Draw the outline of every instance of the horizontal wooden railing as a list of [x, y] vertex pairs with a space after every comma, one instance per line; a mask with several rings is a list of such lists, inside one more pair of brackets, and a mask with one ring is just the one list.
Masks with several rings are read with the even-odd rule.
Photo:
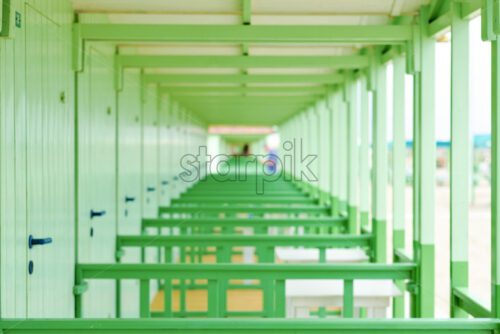
[[341, 265], [331, 264], [303, 264], [299, 265], [283, 264], [278, 265], [274, 264], [119, 264], [112, 263], [108, 264], [77, 264], [75, 276], [75, 317], [82, 317], [82, 295], [86, 289], [86, 280], [103, 279], [119, 280], [124, 279], [135, 279], [140, 281], [140, 316], [146, 318], [151, 316], [150, 309], [150, 280], [165, 280], [164, 311], [164, 317], [172, 317], [171, 292], [172, 279], [208, 280], [208, 302], [207, 317], [221, 317], [226, 316], [222, 301], [226, 301], [226, 291], [225, 284], [232, 279], [255, 279], [267, 281], [263, 286], [263, 312], [266, 317], [285, 317], [285, 279], [340, 279], [344, 281], [343, 306], [344, 317], [352, 317], [354, 305], [353, 279], [372, 279], [415, 280], [416, 264], [345, 264]]
[[325, 217], [303, 218], [265, 218], [255, 217], [250, 219], [242, 218], [222, 218], [207, 217], [203, 218], [142, 218], [142, 229], [149, 228], [168, 228], [177, 227], [181, 228], [203, 227], [209, 229], [217, 227], [233, 228], [238, 227], [252, 227], [257, 228], [280, 227], [323, 227], [327, 228], [332, 227], [345, 227], [347, 221], [347, 217]]
[[394, 334], [408, 333], [413, 334], [496, 334], [500, 328], [500, 320], [496, 319], [249, 319], [240, 319], [236, 321], [232, 319], [39, 319], [5, 319], [0, 321], [0, 331], [11, 334], [40, 333], [52, 334], [75, 333], [85, 334], [106, 333], [134, 334], [155, 333], [209, 334], [220, 333], [271, 334], [299, 333], [306, 334], [371, 334], [375, 333]]
[[269, 198], [285, 196], [292, 197], [296, 197], [300, 198], [309, 197], [307, 193], [297, 190], [278, 190], [265, 188], [264, 193], [257, 193], [257, 188], [249, 189], [223, 189], [225, 190], [217, 189], [207, 189], [189, 188], [187, 192], [184, 193], [180, 196], [183, 198], [188, 198], [192, 196], [206, 196], [215, 197], [238, 196], [254, 196], [257, 198]]
[[331, 211], [331, 208], [327, 206], [311, 205], [299, 205], [293, 206], [289, 205], [283, 206], [264, 206], [236, 205], [227, 206], [227, 205], [208, 204], [203, 206], [159, 206], [158, 213], [160, 217], [166, 214], [210, 214], [231, 213], [235, 214], [238, 213], [269, 214], [273, 213], [278, 214], [301, 214], [324, 215], [329, 215]]
[[207, 204], [277, 204], [287, 204], [291, 205], [300, 204], [317, 204], [317, 199], [306, 197], [288, 196], [262, 197], [245, 195], [247, 196], [219, 196], [215, 197], [205, 196], [195, 196], [183, 197], [171, 200], [171, 205], [188, 204], [194, 205]]
[[117, 248], [126, 247], [149, 247], [202, 246], [206, 247], [211, 246], [223, 246], [227, 247], [244, 246], [267, 247], [271, 248], [287, 246], [317, 248], [324, 251], [326, 248], [343, 247], [369, 247], [373, 238], [372, 234], [356, 235], [340, 234], [342, 235], [304, 235], [300, 236], [294, 235], [194, 235], [182, 236], [160, 235], [144, 235], [140, 236], [132, 235], [121, 235], [117, 236]]

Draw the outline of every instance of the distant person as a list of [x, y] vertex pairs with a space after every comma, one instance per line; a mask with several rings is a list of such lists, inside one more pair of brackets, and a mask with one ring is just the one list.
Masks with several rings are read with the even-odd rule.
[[265, 149], [268, 153], [265, 161], [266, 167], [268, 174], [275, 174], [277, 171], [277, 169], [278, 153], [276, 149], [265, 146]]
[[248, 156], [249, 154], [249, 146], [248, 144], [244, 144], [242, 152], [242, 154], [240, 155], [244, 156]]

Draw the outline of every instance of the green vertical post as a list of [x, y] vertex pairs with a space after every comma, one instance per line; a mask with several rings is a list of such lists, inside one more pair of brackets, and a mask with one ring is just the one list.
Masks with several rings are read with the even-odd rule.
[[150, 283], [148, 279], [141, 279], [140, 282], [140, 309], [139, 307], [140, 318], [149, 318], [150, 316], [150, 305], [149, 301], [150, 295]]
[[360, 225], [365, 228], [368, 228], [369, 224], [369, 181], [370, 177], [369, 156], [369, 111], [368, 107], [369, 103], [368, 99], [367, 80], [365, 75], [361, 79], [360, 106], [360, 139], [359, 172], [359, 180], [360, 196], [359, 200], [360, 216]]
[[[310, 115], [308, 111], [301, 113], [303, 127], [302, 128], [302, 154], [306, 155], [311, 154], [311, 135], [310, 137], [311, 129], [311, 120]], [[314, 196], [311, 183], [307, 179], [303, 179], [303, 175], [301, 175], [301, 171], [299, 171], [299, 175], [306, 188], [304, 189], [308, 192], [310, 197]]]
[[115, 317], [117, 318], [121, 318], [121, 280], [116, 280], [116, 283], [115, 288], [116, 286], [115, 293]]
[[[173, 315], [172, 304], [172, 292], [173, 288], [172, 281], [169, 277], [164, 280], [163, 288], [164, 294], [164, 317], [172, 317]], [[165, 263], [172, 263], [172, 247], [165, 247], [164, 250], [164, 259]]]
[[320, 247], [318, 248], [319, 254], [319, 263], [325, 263], [327, 262], [326, 257], [326, 247]]
[[346, 318], [352, 318], [354, 314], [354, 295], [353, 280], [351, 279], [346, 279], [345, 281], [344, 279], [344, 284], [343, 291], [344, 289], [343, 298], [343, 317]]
[[[405, 166], [406, 155], [405, 120], [405, 61], [404, 57], [397, 57], [393, 59], [393, 136], [392, 169], [393, 201], [393, 249], [405, 248], [405, 187], [406, 183]], [[394, 298], [393, 315], [396, 318], [404, 318], [404, 294], [403, 296]], [[400, 281], [395, 283], [401, 291], [404, 291], [404, 282]]]
[[[225, 280], [218, 280], [219, 304], [219, 310], [223, 315], [226, 311], [227, 307], [227, 290], [229, 282]], [[229, 246], [217, 246], [216, 263], [231, 263], [231, 258], [232, 248]], [[222, 233], [227, 234], [226, 228], [223, 228]]]
[[325, 144], [323, 140], [323, 113], [322, 102], [315, 103], [316, 122], [315, 122], [317, 129], [316, 133], [317, 143], [317, 157], [316, 162], [318, 165], [317, 172], [317, 176], [316, 174], [318, 180], [317, 185], [318, 189], [319, 201], [318, 201], [320, 205], [324, 205], [324, 186], [326, 179], [324, 173], [324, 165], [325, 161], [324, 149]]
[[331, 148], [331, 158], [332, 192], [332, 206], [331, 210], [333, 216], [335, 217], [339, 215], [339, 181], [340, 177], [339, 170], [339, 162], [340, 158], [339, 147], [338, 142], [340, 138], [339, 133], [339, 110], [337, 101], [338, 97], [337, 94], [333, 94], [328, 97], [329, 106], [331, 117]]
[[[186, 279], [180, 279], [179, 282], [179, 293], [180, 311], [182, 312], [186, 311], [186, 307], [187, 281]], [[186, 263], [186, 247], [181, 245], [180, 250], [180, 263]], [[185, 236], [185, 228], [181, 228], [181, 234]]]
[[375, 235], [375, 261], [384, 264], [387, 260], [386, 248], [387, 244], [386, 209], [387, 166], [387, 150], [386, 127], [386, 68], [384, 64], [379, 64], [373, 69], [375, 77], [375, 91], [373, 95], [373, 161], [372, 204], [372, 230]]
[[[263, 288], [263, 311], [267, 317], [273, 317], [274, 309], [274, 281], [270, 279], [262, 279], [260, 282]], [[262, 257], [263, 258], [259, 257], [259, 263], [270, 263], [274, 262], [274, 247], [262, 247]]]
[[[319, 127], [319, 115], [317, 107], [317, 104], [309, 110], [310, 130], [310, 147], [309, 154], [318, 156], [322, 153], [318, 149], [320, 146], [320, 140], [319, 136], [320, 132]], [[319, 180], [320, 174], [320, 166], [319, 159], [321, 158], [316, 158], [311, 165], [311, 169], [314, 174], [313, 179], [310, 181], [312, 186], [313, 197], [318, 198], [320, 195], [320, 184]]]
[[[347, 129], [348, 125], [347, 110], [347, 102], [345, 98], [345, 91], [342, 91], [339, 95], [340, 95], [338, 102], [339, 118], [339, 127], [338, 129], [340, 138], [338, 142], [339, 148], [339, 155], [337, 159], [339, 160], [339, 209], [341, 213], [347, 213], [347, 199], [348, 194], [347, 185], [348, 161], [348, 133]], [[348, 89], [344, 87], [344, 90]]]
[[[117, 318], [121, 318], [121, 280], [117, 278], [115, 285], [115, 317]], [[120, 246], [121, 247], [117, 241], [115, 248], [116, 246], [115, 255], [115, 261], [118, 263], [122, 262], [121, 261], [121, 256], [117, 256], [120, 250]]]
[[[493, 36], [491, 36], [491, 106], [491, 187], [491, 306], [493, 318], [500, 318], [500, 248], [499, 244], [500, 236], [499, 218], [500, 198], [500, 165], [499, 161], [500, 157], [500, 137], [498, 133], [500, 129], [500, 52], [500, 44], [498, 40], [499, 31]], [[492, 0], [487, 0], [488, 12], [483, 11], [482, 18], [484, 23], [482, 28], [491, 26], [493, 22], [484, 22], [498, 13], [493, 11]], [[487, 31], [483, 31], [483, 35], [490, 35]], [[490, 13], [492, 15], [483, 15]]]
[[[413, 204], [413, 257], [416, 261], [419, 257], [420, 241], [420, 219], [419, 221], [420, 213], [420, 162], [419, 164], [420, 158], [419, 151], [420, 147], [419, 143], [420, 133], [419, 135], [420, 123], [420, 107], [421, 77], [420, 73], [414, 73], [413, 88], [413, 145], [412, 149], [413, 153], [413, 192], [412, 196]], [[418, 301], [417, 294], [413, 293], [411, 296], [411, 317], [417, 317], [418, 313]]]
[[[83, 314], [83, 298], [82, 293], [74, 293], [75, 297], [75, 318], [82, 318]], [[75, 286], [79, 286], [84, 282], [82, 276], [82, 271], [77, 269], [75, 273]]]
[[323, 100], [322, 102], [318, 104], [319, 112], [318, 124], [320, 129], [319, 133], [320, 151], [319, 159], [320, 167], [320, 174], [321, 198], [320, 205], [324, 206], [329, 199], [330, 190], [331, 186], [330, 177], [330, 150], [331, 146], [328, 140], [329, 136], [329, 124], [330, 116], [327, 110], [326, 105], [326, 101]]
[[435, 39], [426, 35], [428, 24], [428, 7], [424, 6], [421, 11], [420, 20], [420, 26], [422, 34], [421, 43], [420, 106], [420, 120], [418, 141], [420, 158], [419, 163], [420, 182], [419, 197], [419, 247], [417, 260], [419, 265], [418, 315], [425, 318], [434, 317], [434, 238], [435, 186], [436, 151], [435, 120]]
[[[451, 158], [450, 175], [450, 248], [450, 275], [451, 288], [460, 287], [468, 287], [468, 244], [469, 168], [469, 81], [469, 21], [461, 18], [461, 3], [451, 2], [451, 73], [451, 137], [450, 154]], [[451, 304], [450, 311], [452, 317], [468, 317], [467, 313], [454, 305], [453, 296], [450, 297]]]
[[358, 147], [358, 88], [357, 81], [352, 81], [347, 83], [348, 103], [348, 165], [348, 225], [349, 233], [354, 234], [358, 233], [358, 160], [359, 156]]
[[275, 283], [275, 313], [274, 317], [279, 318], [284, 318], [286, 315], [286, 305], [285, 284], [285, 280], [276, 280]]
[[208, 290], [207, 303], [208, 317], [211, 318], [216, 318], [221, 316], [221, 311], [219, 303], [219, 281], [210, 279], [209, 281], [208, 279]]

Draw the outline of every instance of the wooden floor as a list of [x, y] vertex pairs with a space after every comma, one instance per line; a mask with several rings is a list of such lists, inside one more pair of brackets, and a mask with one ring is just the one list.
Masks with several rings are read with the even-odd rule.
[[[240, 289], [236, 290], [229, 290], [227, 294], [227, 311], [262, 311], [262, 290], [255, 290]], [[187, 290], [186, 307], [186, 311], [207, 311], [207, 290]], [[164, 291], [159, 291], [152, 302], [151, 311], [163, 311], [164, 297]], [[172, 295], [172, 301], [173, 311], [179, 311], [180, 307], [179, 298], [179, 290], [174, 290]]]
[[[263, 295], [262, 290], [246, 289], [238, 289], [234, 290], [229, 290], [227, 294], [227, 311], [262, 311], [262, 299]], [[196, 289], [192, 290], [187, 290], [186, 297], [186, 311], [207, 311], [207, 290]], [[151, 305], [151, 312], [163, 311], [164, 299], [164, 293], [161, 289], [155, 297]], [[173, 290], [172, 297], [172, 303], [173, 311], [180, 311], [180, 301], [179, 290]], [[202, 261], [204, 263], [215, 263], [216, 259], [215, 255], [204, 255]], [[232, 263], [242, 263], [243, 261], [242, 255], [237, 254], [232, 256]], [[231, 283], [242, 284], [243, 280], [231, 280]], [[197, 280], [196, 283], [206, 283], [206, 281], [201, 280]], [[190, 263], [189, 255], [185, 262]], [[241, 248], [235, 248], [235, 250], [241, 250]], [[173, 283], [179, 283], [175, 279]], [[255, 257], [255, 261], [257, 261], [257, 257]]]

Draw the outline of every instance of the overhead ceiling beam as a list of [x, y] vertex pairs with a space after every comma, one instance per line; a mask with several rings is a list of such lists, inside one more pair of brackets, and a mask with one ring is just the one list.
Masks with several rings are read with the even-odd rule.
[[[451, 23], [451, 13], [448, 6], [444, 6], [450, 1], [446, 0], [441, 1], [439, 0], [433, 3], [443, 3], [444, 8], [448, 7], [448, 10], [443, 12], [438, 16], [431, 20], [428, 26], [428, 30], [427, 32], [429, 36], [439, 34], [450, 29]], [[460, 3], [461, 9], [461, 18], [464, 19], [468, 18], [468, 17], [481, 9], [482, 1], [478, 0], [472, 0]]]
[[251, 0], [242, 0], [242, 23], [245, 25], [250, 25], [251, 23]]
[[342, 74], [260, 74], [247, 74], [249, 75], [231, 74], [145, 74], [144, 77], [145, 82], [153, 83], [174, 84], [203, 84], [207, 83], [222, 84], [227, 84], [231, 83], [238, 84], [258, 83], [267, 84], [288, 84], [299, 83], [322, 84], [336, 84], [344, 82], [345, 76]]
[[187, 100], [192, 102], [199, 101], [205, 103], [213, 101], [217, 103], [226, 102], [241, 102], [245, 101], [250, 102], [261, 102], [270, 103], [274, 102], [283, 104], [300, 102], [314, 100], [322, 97], [324, 95], [318, 94], [319, 95], [300, 96], [296, 96], [292, 95], [288, 96], [278, 95], [262, 95], [240, 96], [236, 95], [228, 96], [211, 96], [207, 95], [187, 96], [177, 96], [175, 100]]
[[174, 25], [152, 24], [89, 24], [75, 23], [75, 30], [81, 39], [92, 41], [137, 42], [214, 42], [219, 43], [223, 42], [236, 43], [346, 43], [387, 44], [399, 44], [412, 39], [412, 27], [408, 25], [334, 25], [330, 26], [264, 25]]
[[368, 67], [370, 62], [369, 56], [358, 55], [346, 56], [223, 56], [219, 55], [211, 56], [182, 56], [160, 55], [116, 55], [116, 65], [126, 68], [128, 67], [141, 68], [321, 68], [344, 69], [351, 69]]
[[225, 110], [231, 109], [254, 110], [271, 110], [286, 111], [292, 109], [296, 109], [305, 106], [309, 105], [310, 102], [301, 102], [290, 104], [266, 103], [250, 103], [247, 105], [242, 105], [234, 102], [230, 103], [222, 103], [218, 104], [212, 103], [205, 103], [201, 104], [197, 103], [190, 103], [186, 101], [178, 101], [184, 106], [188, 107], [193, 107], [193, 109], [199, 109], [203, 111], [218, 112]]
[[252, 86], [248, 87], [228, 86], [172, 86], [166, 87], [161, 87], [162, 91], [172, 94], [190, 94], [197, 93], [195, 94], [204, 93], [285, 93], [308, 94], [324, 94], [332, 90], [333, 86], [295, 86], [273, 87], [258, 87]]
[[210, 104], [206, 105], [194, 104], [182, 103], [182, 105], [191, 110], [196, 111], [200, 111], [208, 116], [214, 114], [231, 110], [256, 111], [265, 111], [286, 112], [290, 111], [301, 110], [308, 107], [312, 103], [302, 103], [286, 105], [272, 104], [252, 104], [247, 106], [243, 106], [240, 104], [224, 104], [216, 105]]
[[[228, 96], [222, 99], [218, 96], [204, 96], [200, 97], [186, 96], [176, 96], [174, 100], [183, 103], [189, 103], [194, 105], [209, 106], [210, 104], [239, 105], [242, 101], [246, 102], [248, 106], [259, 105], [270, 105], [275, 104], [284, 106], [293, 105], [297, 105], [310, 102], [316, 98], [318, 99], [322, 96], [302, 96], [294, 97], [291, 99], [283, 99], [291, 96], [282, 96], [278, 98], [275, 96], [264, 96], [264, 99], [254, 99], [257, 98], [262, 98], [262, 96], [246, 96], [240, 95], [242, 96]], [[246, 97], [251, 98], [245, 100]]]

